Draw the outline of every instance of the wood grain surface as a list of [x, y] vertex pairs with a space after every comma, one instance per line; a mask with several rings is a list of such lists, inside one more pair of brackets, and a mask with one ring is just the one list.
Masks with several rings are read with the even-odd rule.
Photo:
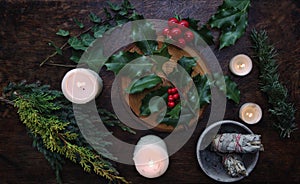
[[[245, 34], [235, 45], [221, 50], [213, 47], [212, 48], [225, 74], [231, 76], [234, 81], [238, 83], [241, 94], [241, 101], [238, 105], [228, 102], [224, 119], [239, 120], [238, 115], [239, 107], [246, 102], [254, 102], [259, 104], [263, 111], [263, 117], [260, 123], [248, 127], [254, 132], [262, 135], [262, 139], [265, 149], [260, 155], [259, 160], [253, 172], [240, 182], [245, 183], [259, 182], [268, 183], [281, 182], [298, 183], [300, 179], [300, 130], [295, 131], [290, 139], [280, 139], [277, 133], [272, 126], [273, 120], [269, 116], [266, 96], [259, 91], [258, 82], [258, 69], [255, 64], [251, 73], [244, 77], [238, 77], [231, 74], [228, 68], [229, 60], [235, 55], [241, 53], [252, 55], [251, 46], [249, 36], [251, 29], [267, 29], [270, 38], [280, 53], [277, 57], [279, 64], [280, 79], [288, 88], [291, 102], [294, 102], [297, 109], [296, 120], [299, 124], [300, 114], [300, 86], [299, 82], [300, 76], [300, 2], [295, 0], [252, 0], [249, 14], [249, 25]], [[90, 11], [103, 16], [102, 10], [106, 1], [69, 1], [65, 0], [53, 1], [0, 0], [0, 91], [11, 81], [18, 82], [25, 79], [29, 82], [34, 82], [38, 80], [45, 84], [50, 84], [53, 89], [60, 89], [60, 84], [63, 76], [71, 68], [66, 68], [46, 65], [40, 68], [39, 63], [54, 51], [47, 44], [50, 40], [54, 41], [59, 45], [66, 41], [55, 34], [59, 28], [71, 30], [74, 35], [78, 30], [71, 19], [75, 17], [88, 23], [87, 16]], [[33, 148], [31, 140], [26, 133], [26, 129], [19, 119], [16, 110], [1, 103], [0, 108], [0, 183], [11, 183], [15, 184], [28, 183], [55, 183], [55, 175], [42, 154]], [[215, 181], [206, 176], [199, 167], [195, 152], [197, 142], [208, 121], [210, 110], [210, 105], [202, 118], [198, 123], [197, 129], [184, 147], [170, 157], [170, 164], [166, 174], [156, 179], [147, 179], [139, 175], [133, 166], [121, 164], [116, 164], [120, 174], [135, 183], [215, 183]], [[223, 1], [219, 0], [192, 0], [188, 1], [178, 0], [158, 0], [154, 1], [148, 0], [130, 0], [136, 9], [147, 18], [167, 19], [176, 13], [184, 17], [192, 17], [201, 20], [201, 23], [205, 23]], [[86, 173], [77, 165], [67, 161], [63, 170], [63, 183], [107, 183], [98, 176]], [[98, 100], [102, 99], [99, 105], [112, 111], [110, 89], [114, 78], [112, 72], [101, 71], [100, 75], [104, 81], [104, 90]], [[135, 144], [141, 136], [151, 133], [164, 137], [166, 134], [147, 131], [141, 131], [135, 135], [129, 136], [116, 128], [114, 135]], [[52, 58], [56, 63], [73, 64], [64, 57]]]

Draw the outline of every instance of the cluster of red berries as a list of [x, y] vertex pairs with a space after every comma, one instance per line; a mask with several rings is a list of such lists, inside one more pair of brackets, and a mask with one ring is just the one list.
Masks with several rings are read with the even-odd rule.
[[178, 93], [178, 92], [177, 88], [173, 87], [172, 87], [168, 89], [168, 106], [169, 108], [173, 108], [176, 104], [176, 101], [177, 103], [180, 97]]
[[168, 28], [167, 26], [164, 30], [163, 28], [163, 35], [169, 38], [177, 41], [180, 47], [185, 47], [186, 43], [188, 43], [194, 40], [194, 34], [192, 31], [184, 29], [184, 27], [188, 28], [189, 26], [189, 22], [186, 20], [180, 20], [180, 22], [177, 18], [173, 17], [168, 20]]

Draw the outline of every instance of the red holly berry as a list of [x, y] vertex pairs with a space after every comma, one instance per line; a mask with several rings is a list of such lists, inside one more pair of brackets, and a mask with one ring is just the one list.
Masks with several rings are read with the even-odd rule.
[[194, 33], [191, 31], [187, 31], [184, 33], [184, 37], [185, 41], [190, 42], [194, 40]]
[[174, 99], [173, 95], [169, 95], [168, 98], [169, 103], [170, 101], [174, 101]]
[[169, 103], [168, 101], [168, 106], [169, 108], [173, 108], [175, 105], [176, 104], [172, 101], [170, 101]]
[[179, 46], [183, 48], [184, 47], [186, 46], [186, 42], [184, 38], [179, 38], [178, 40]]
[[176, 27], [179, 22], [178, 19], [177, 19], [174, 17], [173, 17], [169, 19], [168, 22], [168, 26], [171, 28]]
[[169, 95], [174, 94], [172, 92], [172, 88], [170, 88], [169, 87], [168, 92]]
[[182, 32], [181, 29], [177, 28], [173, 28], [170, 32], [170, 34], [173, 38], [177, 38], [181, 36]]
[[164, 36], [168, 36], [170, 32], [169, 28], [164, 28], [162, 33], [163, 33]]
[[178, 100], [179, 98], [179, 94], [177, 93], [173, 95], [172, 94], [172, 98], [175, 100]]
[[188, 21], [184, 20], [182, 20], [178, 23], [180, 26], [189, 27], [189, 25]]
[[178, 92], [177, 88], [173, 87], [175, 88], [171, 88], [172, 95], [173, 94], [179, 93]]

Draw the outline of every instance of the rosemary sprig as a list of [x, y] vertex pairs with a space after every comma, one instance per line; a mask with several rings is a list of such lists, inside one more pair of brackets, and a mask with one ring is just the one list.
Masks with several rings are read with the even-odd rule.
[[288, 137], [289, 139], [291, 133], [296, 129], [297, 129], [297, 125], [295, 121], [295, 110], [293, 103], [288, 102], [288, 91], [286, 87], [279, 81], [278, 66], [277, 62], [275, 58], [277, 54], [277, 50], [275, 49], [273, 45], [269, 44], [268, 39], [267, 33], [263, 30], [259, 31], [253, 30], [251, 34], [251, 38], [253, 43], [253, 48], [255, 52], [255, 56], [259, 67], [260, 73], [259, 80], [260, 78], [260, 86], [261, 91], [265, 93], [268, 97], [268, 102], [273, 107], [269, 109], [269, 112], [275, 117], [277, 121], [273, 125], [279, 132], [282, 138]]

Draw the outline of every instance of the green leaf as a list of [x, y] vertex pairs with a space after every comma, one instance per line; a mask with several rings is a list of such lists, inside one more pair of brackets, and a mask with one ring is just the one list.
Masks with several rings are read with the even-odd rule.
[[73, 49], [77, 50], [81, 50], [85, 51], [87, 47], [83, 44], [81, 40], [80, 40], [76, 37], [70, 37], [68, 41], [68, 43]]
[[224, 76], [225, 87], [224, 84], [221, 80], [222, 80], [222, 75], [218, 74], [215, 74], [214, 77], [215, 80], [214, 83], [219, 89], [221, 91], [226, 92], [226, 96], [227, 98], [232, 100], [236, 103], [238, 104], [240, 100], [240, 92], [238, 88], [236, 83], [229, 78], [229, 76]]
[[143, 15], [139, 14], [135, 11], [134, 10], [132, 14], [129, 18], [129, 20], [132, 21], [144, 19]]
[[107, 2], [111, 10], [115, 11], [119, 11], [121, 8], [122, 7], [117, 4], [113, 3], [109, 1]]
[[70, 60], [75, 61], [73, 62], [78, 63], [80, 60], [82, 53], [82, 51], [76, 50], [72, 50], [72, 57], [71, 55]]
[[84, 33], [86, 34], [82, 34], [80, 37], [82, 42], [84, 46], [88, 47], [92, 44], [91, 43], [96, 39], [89, 34], [90, 33]]
[[217, 13], [212, 16], [208, 23], [213, 28], [218, 28], [220, 29], [222, 33], [219, 39], [220, 40], [220, 44], [219, 48], [221, 49], [227, 46], [232, 45], [243, 35], [248, 24], [247, 21], [248, 14], [248, 10], [250, 5], [250, 0], [245, 0], [241, 1], [235, 0], [225, 0], [221, 6], [219, 6]]
[[84, 24], [77, 19], [78, 18], [73, 18], [74, 22], [80, 27], [78, 28], [82, 28], [80, 29], [84, 28]]
[[129, 94], [133, 94], [141, 92], [145, 90], [146, 89], [150, 89], [156, 86], [160, 83], [162, 83], [162, 79], [158, 76], [154, 74], [153, 74], [146, 76], [136, 81], [127, 89]]
[[143, 116], [147, 116], [151, 114], [151, 110], [149, 109], [161, 109], [163, 104], [159, 103], [152, 103], [152, 107], [149, 107], [149, 103], [152, 98], [158, 96], [158, 97], [162, 97], [166, 102], [168, 95], [167, 91], [169, 87], [162, 87], [158, 89], [147, 94], [142, 100], [142, 104], [140, 108], [140, 115]]
[[197, 63], [196, 62], [195, 58], [191, 57], [182, 56], [178, 61], [178, 64], [182, 66], [187, 72], [187, 73], [191, 74], [193, 70], [193, 67], [195, 67]]
[[69, 36], [69, 31], [64, 30], [62, 29], [58, 29], [60, 30], [56, 33], [57, 35], [65, 37], [65, 36]]
[[48, 45], [54, 47], [57, 53], [57, 54], [62, 55], [62, 49], [56, 46], [53, 42], [49, 42]]
[[142, 56], [136, 52], [132, 52], [126, 51], [128, 52], [120, 51], [119, 53], [115, 54], [109, 58], [108, 62], [104, 65], [106, 66], [108, 70], [112, 71], [117, 75], [122, 68], [128, 63], [133, 60], [138, 58]]
[[94, 36], [95, 38], [99, 38], [103, 36], [103, 35], [108, 29], [108, 25], [100, 25], [102, 26], [98, 25], [94, 25], [96, 26], [93, 26], [92, 31], [94, 32]]
[[211, 97], [210, 83], [206, 75], [198, 75], [193, 78], [193, 80], [194, 82], [198, 92], [199, 102], [200, 108], [204, 106], [205, 105], [210, 103]]
[[89, 17], [92, 22], [96, 23], [100, 23], [101, 22], [101, 18], [97, 16], [97, 15], [92, 12], [90, 12]]
[[[139, 24], [133, 24], [132, 27], [132, 37], [134, 41], [137, 41], [136, 43], [136, 44], [139, 48], [144, 54], [145, 55], [152, 55], [157, 49], [158, 44], [157, 41], [153, 40], [148, 40], [145, 38], [156, 38], [156, 31], [151, 27], [153, 27], [152, 24], [148, 23], [147, 23], [142, 26]], [[142, 40], [140, 41], [137, 40]]]
[[215, 44], [214, 43], [214, 39], [211, 32], [207, 27], [208, 26], [204, 25], [198, 30], [198, 33], [203, 40], [209, 45]]
[[169, 117], [169, 118], [173, 119], [177, 119], [178, 121], [181, 110], [181, 105], [179, 102], [177, 105], [170, 110], [167, 114]]

